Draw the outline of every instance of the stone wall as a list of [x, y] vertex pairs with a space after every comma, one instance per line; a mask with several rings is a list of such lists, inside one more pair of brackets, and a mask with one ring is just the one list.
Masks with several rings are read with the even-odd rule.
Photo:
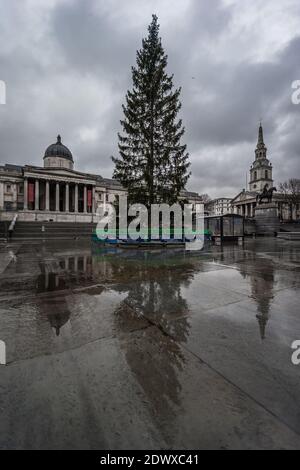
[[65, 158], [55, 157], [51, 156], [44, 159], [44, 167], [47, 168], [52, 168], [50, 167], [57, 168], [65, 168], [73, 170], [74, 164], [70, 161]]
[[97, 221], [97, 216], [92, 214], [76, 213], [77, 214], [71, 213], [47, 212], [31, 211], [20, 211], [16, 212], [12, 211], [8, 212], [4, 211], [0, 211], [0, 221], [11, 221], [16, 213], [18, 216], [18, 221], [26, 222], [35, 221], [43, 221], [66, 222], [84, 222], [88, 223]]

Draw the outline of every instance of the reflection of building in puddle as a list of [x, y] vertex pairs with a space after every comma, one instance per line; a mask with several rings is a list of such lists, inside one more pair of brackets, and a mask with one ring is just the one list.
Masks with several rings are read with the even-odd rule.
[[252, 289], [252, 294], [255, 299], [257, 303], [257, 312], [258, 312], [256, 316], [258, 320], [260, 330], [261, 338], [265, 340], [266, 332], [266, 326], [268, 322], [269, 318], [269, 313], [271, 304], [274, 296], [273, 293], [274, 278], [274, 274], [270, 272], [268, 275], [264, 275], [258, 279], [254, 277], [251, 281]]
[[223, 245], [214, 253], [215, 261], [236, 267], [244, 279], [249, 279], [251, 288], [252, 298], [256, 301], [257, 307], [257, 312], [256, 317], [258, 321], [261, 339], [265, 339], [266, 335], [266, 327], [270, 317], [270, 307], [274, 296], [273, 291], [275, 279], [274, 270], [274, 265], [271, 259], [262, 259], [259, 254], [259, 250], [248, 250], [235, 245]]
[[69, 321], [71, 315], [69, 310], [68, 305], [64, 296], [60, 296], [53, 299], [48, 299], [44, 300], [40, 307], [43, 313], [46, 314], [48, 320], [52, 328], [55, 330], [56, 336], [59, 336], [61, 328]]
[[231, 265], [237, 262], [242, 258], [243, 259], [247, 253], [242, 246], [238, 245], [235, 243], [228, 242], [223, 244], [220, 246], [211, 245], [210, 249], [210, 253], [212, 257], [212, 261], [218, 263]]
[[93, 268], [92, 257], [87, 255], [79, 256], [69, 256], [65, 255], [58, 258], [58, 260], [54, 258], [44, 260], [40, 267], [41, 269], [41, 273], [38, 277], [37, 284], [37, 288], [38, 292], [45, 292], [65, 289], [71, 286], [73, 280], [81, 282], [88, 281], [93, 276]]
[[273, 292], [275, 279], [274, 268], [273, 261], [266, 259], [263, 260], [263, 266], [258, 264], [262, 262], [256, 258], [255, 253], [252, 253], [252, 259], [250, 259], [251, 254], [247, 253], [247, 262], [240, 264], [240, 272], [244, 278], [249, 278], [250, 280], [252, 296], [257, 305], [257, 312], [256, 317], [258, 321], [261, 339], [265, 339], [266, 335], [266, 327], [270, 317], [270, 309], [274, 294]]
[[[40, 265], [42, 273], [38, 276], [37, 285], [37, 289], [39, 293], [44, 292], [62, 291], [72, 287], [72, 276], [79, 276], [80, 283], [88, 279], [92, 272], [92, 259], [90, 255], [80, 255], [72, 256], [66, 252], [63, 256], [54, 257], [49, 259], [45, 258], [43, 264]], [[56, 336], [59, 336], [61, 328], [69, 321], [71, 315], [68, 306], [66, 298], [62, 293], [52, 297], [42, 298], [38, 301], [40, 313], [47, 318], [52, 328], [55, 330]]]

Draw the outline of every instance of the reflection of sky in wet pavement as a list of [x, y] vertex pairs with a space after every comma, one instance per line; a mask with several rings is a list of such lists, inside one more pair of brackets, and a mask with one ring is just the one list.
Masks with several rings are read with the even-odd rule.
[[[40, 364], [48, 356], [60, 359], [63, 368], [73, 360], [69, 356], [85, 355], [89, 347], [101, 362], [105, 355], [106, 361], [102, 373], [91, 360], [88, 367], [92, 377], [85, 377], [85, 386], [94, 388], [100, 394], [123, 381], [133, 380], [132, 386], [140, 400], [142, 409], [147, 408], [148, 418], [151, 422], [148, 438], [140, 441], [155, 447], [160, 440], [169, 446], [214, 447], [249, 446], [262, 448], [275, 445], [276, 436], [289, 429], [291, 442], [300, 446], [296, 433], [300, 433], [299, 378], [300, 369], [291, 364], [291, 342], [300, 338], [299, 299], [300, 275], [300, 244], [268, 239], [247, 241], [244, 247], [236, 245], [208, 246], [200, 253], [187, 253], [181, 250], [103, 250], [84, 241], [55, 243], [12, 245], [13, 257], [3, 247], [0, 256], [0, 338], [6, 341], [9, 366], [5, 368], [5, 373], [14, 377], [13, 370], [23, 364]], [[211, 420], [224, 422], [225, 418], [229, 420], [220, 434], [202, 435], [198, 429], [203, 419], [209, 425]], [[112, 443], [121, 448], [129, 440], [118, 436], [106, 429]], [[79, 379], [76, 374], [70, 378], [66, 400], [70, 399], [70, 390]], [[99, 446], [99, 440], [90, 436], [86, 446]], [[211, 413], [214, 403], [224, 417], [214, 417]], [[122, 372], [115, 366], [116, 354], [122, 363]], [[97, 429], [101, 409], [93, 418]], [[246, 426], [245, 436], [241, 438], [239, 426]], [[267, 437], [267, 428], [272, 427], [273, 437]], [[45, 365], [49, 375], [55, 365]], [[98, 383], [94, 384], [95, 374], [100, 374]], [[200, 414], [198, 418], [192, 417], [197, 408]], [[228, 442], [224, 437], [227, 431], [231, 437]], [[26, 396], [25, 386], [20, 392]], [[203, 409], [203, 398], [208, 404]], [[70, 434], [76, 429], [71, 425]], [[194, 433], [203, 439], [198, 441]], [[15, 436], [13, 442], [19, 442]]]

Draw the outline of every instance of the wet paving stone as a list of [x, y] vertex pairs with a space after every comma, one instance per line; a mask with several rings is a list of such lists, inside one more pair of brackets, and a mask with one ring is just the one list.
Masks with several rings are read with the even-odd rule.
[[300, 285], [300, 243], [269, 239], [248, 240], [244, 246], [226, 245], [219, 247], [209, 245], [200, 253], [188, 254], [181, 250], [159, 250], [155, 253], [142, 250], [104, 250], [86, 241], [60, 242], [10, 245], [0, 250], [0, 339], [6, 341], [8, 365], [0, 367], [0, 448], [257, 448], [300, 448], [300, 368], [291, 364], [292, 342], [300, 337], [299, 297]]

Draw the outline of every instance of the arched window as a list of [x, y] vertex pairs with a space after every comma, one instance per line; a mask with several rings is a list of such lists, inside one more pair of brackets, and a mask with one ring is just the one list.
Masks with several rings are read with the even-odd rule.
[[257, 180], [257, 171], [255, 171], [254, 174], [254, 180]]
[[265, 170], [265, 179], [268, 179], [268, 170]]

